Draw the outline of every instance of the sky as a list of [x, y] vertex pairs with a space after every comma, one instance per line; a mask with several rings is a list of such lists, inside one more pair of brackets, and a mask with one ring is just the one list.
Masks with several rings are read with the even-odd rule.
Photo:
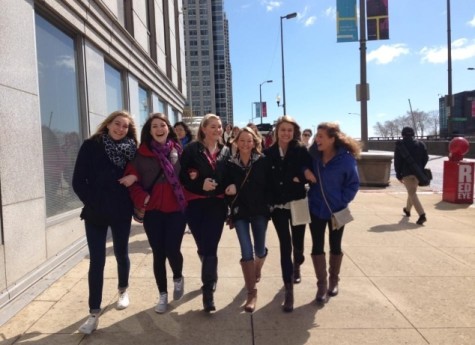
[[[299, 13], [297, 17], [283, 21], [286, 112], [296, 120], [302, 128], [314, 129], [319, 123], [327, 121], [338, 121], [342, 131], [355, 138], [361, 138], [360, 104], [356, 99], [356, 86], [360, 81], [360, 63], [359, 42], [336, 43], [336, 0], [224, 0], [224, 9], [229, 22], [230, 54], [232, 72], [234, 124], [240, 126], [247, 124], [255, 114], [252, 102], [259, 102], [259, 89], [262, 89], [262, 101], [267, 103], [268, 117], [262, 119], [264, 123], [272, 123], [283, 114], [283, 107], [277, 107], [276, 96], [280, 96], [282, 104], [282, 74], [280, 34], [280, 17], [295, 12]], [[370, 88], [370, 99], [367, 104], [368, 110], [368, 136], [375, 136], [373, 126], [378, 122], [383, 123], [406, 114], [411, 109], [427, 112], [438, 111], [438, 98], [448, 93], [447, 14], [447, 0], [389, 0], [389, 40], [367, 41], [367, 82]], [[451, 19], [452, 93], [475, 90], [475, 70], [466, 69], [475, 66], [475, 0], [451, 0]], [[255, 124], [261, 123], [261, 118], [253, 118]]]

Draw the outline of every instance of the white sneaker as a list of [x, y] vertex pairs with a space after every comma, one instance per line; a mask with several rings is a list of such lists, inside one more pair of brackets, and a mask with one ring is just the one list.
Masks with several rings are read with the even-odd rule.
[[174, 280], [174, 287], [173, 296], [173, 300], [179, 300], [183, 297], [184, 291], [184, 277], [181, 277], [181, 278]]
[[90, 314], [90, 315], [86, 321], [86, 322], [81, 325], [79, 329], [79, 332], [89, 335], [90, 334], [97, 329], [98, 326], [99, 316], [98, 314]]
[[117, 309], [121, 310], [126, 308], [128, 307], [130, 302], [129, 299], [128, 292], [126, 291], [122, 292], [119, 292], [119, 296], [117, 304]]
[[168, 299], [168, 294], [166, 293], [160, 293], [158, 304], [156, 305], [155, 310], [156, 313], [165, 313], [167, 309]]

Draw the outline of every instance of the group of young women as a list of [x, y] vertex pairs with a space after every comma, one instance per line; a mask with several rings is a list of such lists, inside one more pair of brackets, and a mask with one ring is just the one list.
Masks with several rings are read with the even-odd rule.
[[341, 243], [344, 227], [329, 232], [330, 262], [328, 284], [324, 243], [325, 228], [330, 226], [331, 214], [347, 206], [356, 195], [359, 184], [355, 158], [359, 155], [360, 144], [343, 134], [336, 123], [323, 123], [318, 126], [315, 141], [309, 149], [302, 145], [299, 124], [289, 116], [282, 116], [276, 123], [274, 144], [262, 152], [262, 139], [252, 128], [244, 127], [234, 134], [232, 151], [223, 141], [223, 128], [219, 116], [207, 113], [200, 124], [196, 140], [191, 141], [191, 133], [184, 123], [176, 123], [174, 129], [165, 114], [153, 113], [142, 127], [140, 145], [137, 149], [136, 129], [131, 116], [125, 111], [116, 111], [106, 118], [92, 137], [83, 143], [77, 158], [72, 186], [84, 205], [81, 217], [84, 221], [90, 254], [89, 283], [89, 317], [78, 331], [89, 334], [97, 328], [101, 305], [107, 229], [111, 228], [114, 252], [118, 267], [118, 310], [129, 306], [128, 285], [130, 265], [128, 254], [128, 242], [134, 209], [142, 210], [144, 227], [153, 255], [153, 270], [160, 297], [154, 311], [161, 314], [167, 310], [168, 298], [166, 263], [167, 258], [173, 273], [173, 300], [179, 300], [184, 294], [183, 259], [181, 244], [187, 223], [196, 244], [198, 257], [201, 262], [202, 298], [204, 312], [216, 311], [214, 299], [218, 278], [218, 247], [227, 218], [232, 219], [241, 249], [240, 262], [248, 295], [243, 308], [248, 312], [254, 312], [257, 296], [256, 284], [260, 281], [263, 264], [267, 256], [266, 235], [268, 221], [272, 219], [280, 244], [280, 260], [285, 293], [283, 308], [284, 312], [292, 312], [294, 303], [293, 285], [300, 282], [299, 269], [304, 260], [304, 235], [306, 225], [292, 225], [290, 207], [292, 201], [308, 197], [311, 216], [310, 230], [313, 242], [311, 255], [317, 278], [317, 303], [324, 303], [328, 295], [335, 296], [338, 292], [339, 272], [342, 258]]

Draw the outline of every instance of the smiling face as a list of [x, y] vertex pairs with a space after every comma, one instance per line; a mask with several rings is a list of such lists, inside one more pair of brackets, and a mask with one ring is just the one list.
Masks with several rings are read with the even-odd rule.
[[169, 129], [166, 122], [160, 119], [156, 118], [152, 120], [151, 125], [150, 133], [153, 139], [158, 142], [162, 144], [166, 142], [169, 133]]
[[327, 130], [323, 129], [318, 129], [315, 142], [316, 140], [318, 150], [324, 152], [330, 152], [335, 149], [334, 148], [335, 138], [329, 136]]
[[253, 136], [249, 133], [244, 131], [243, 130], [238, 137], [237, 142], [237, 146], [238, 150], [241, 155], [250, 155], [253, 149], [256, 147], [255, 144]]
[[279, 125], [279, 127], [277, 131], [277, 135], [278, 143], [281, 145], [288, 145], [291, 140], [293, 140], [294, 136], [294, 126], [290, 123], [284, 122]]
[[107, 125], [108, 133], [109, 136], [114, 140], [118, 141], [124, 139], [128, 132], [130, 122], [128, 118], [123, 116], [117, 116]]
[[202, 133], [204, 134], [204, 138], [207, 140], [213, 141], [217, 141], [221, 138], [223, 131], [221, 121], [217, 119], [211, 118], [206, 124], [206, 125], [201, 128]]

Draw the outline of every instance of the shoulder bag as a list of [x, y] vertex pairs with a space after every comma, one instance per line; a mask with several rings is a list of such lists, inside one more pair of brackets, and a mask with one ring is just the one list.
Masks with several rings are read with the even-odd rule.
[[354, 220], [354, 219], [348, 206], [341, 210], [337, 212], [333, 212], [326, 198], [323, 188], [323, 182], [320, 175], [319, 166], [317, 169], [320, 187], [323, 198], [331, 214], [331, 226], [332, 230], [338, 230], [342, 228], [346, 224]]
[[251, 166], [246, 174], [246, 175], [241, 184], [239, 189], [236, 194], [229, 206], [228, 214], [225, 222], [231, 230], [232, 229], [236, 226], [234, 226], [234, 222], [232, 218], [232, 209], [235, 202], [236, 201], [240, 191], [244, 185], [244, 184], [248, 178], [249, 175], [252, 168], [252, 164]]
[[403, 142], [399, 142], [397, 145], [399, 148], [402, 156], [407, 162], [411, 167], [412, 170], [416, 176], [419, 182], [418, 183], [419, 186], [429, 186], [432, 179], [432, 171], [428, 168], [421, 169], [417, 163], [411, 155], [406, 147]]

